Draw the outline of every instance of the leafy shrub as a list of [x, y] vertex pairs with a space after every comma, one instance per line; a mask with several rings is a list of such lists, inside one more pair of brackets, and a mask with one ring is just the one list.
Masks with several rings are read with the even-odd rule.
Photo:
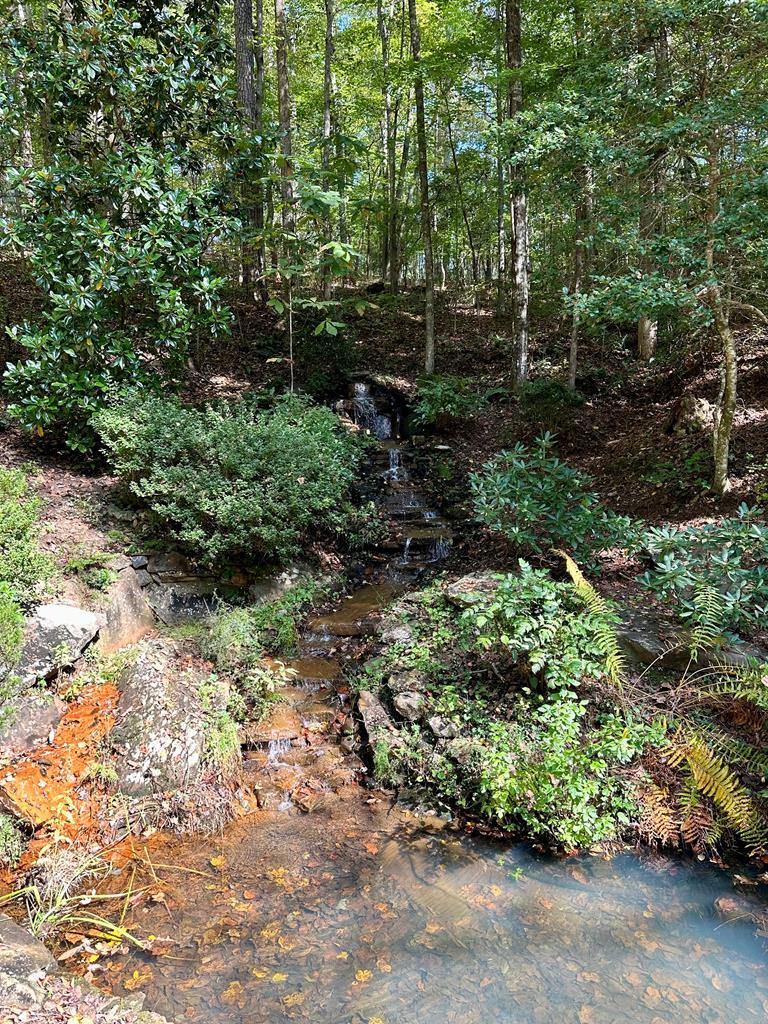
[[695, 526], [665, 526], [647, 529], [642, 536], [642, 545], [653, 560], [653, 565], [640, 579], [658, 598], [673, 605], [683, 619], [695, 625], [700, 619], [702, 611], [697, 596], [705, 587], [719, 594], [722, 605], [722, 626], [734, 629], [748, 625], [764, 624], [768, 619], [768, 528], [759, 521], [759, 512], [742, 504], [735, 517]]
[[569, 467], [551, 454], [553, 443], [552, 435], [544, 434], [530, 447], [518, 442], [513, 449], [501, 453], [488, 462], [480, 473], [473, 474], [470, 479], [476, 517], [482, 522], [505, 536], [522, 552], [545, 555], [553, 548], [563, 548], [579, 561], [593, 562], [595, 553], [618, 544], [633, 545], [637, 528], [630, 519], [604, 508], [589, 487], [591, 481], [587, 476]]
[[584, 397], [580, 392], [571, 390], [563, 381], [553, 377], [542, 377], [533, 380], [527, 381], [520, 386], [518, 391], [521, 403], [524, 407], [531, 408], [541, 412], [553, 411], [564, 407], [581, 405], [585, 401]]
[[[135, 11], [113, 4], [87, 3], [67, 11], [49, 10], [47, 32], [6, 19], [2, 40], [10, 71], [4, 81], [10, 91], [0, 113], [6, 136], [13, 137], [22, 122], [46, 110], [46, 134], [51, 151], [45, 167], [29, 167], [9, 175], [19, 213], [3, 234], [29, 261], [32, 273], [48, 300], [39, 324], [22, 323], [13, 335], [29, 357], [7, 368], [6, 383], [13, 402], [8, 409], [30, 432], [61, 435], [72, 449], [86, 452], [95, 442], [89, 419], [118, 390], [157, 381], [157, 368], [179, 369], [194, 334], [226, 330], [230, 314], [218, 303], [219, 280], [204, 259], [212, 239], [229, 227], [220, 199], [192, 157], [195, 135], [222, 132], [228, 101], [220, 71], [227, 50], [213, 22], [159, 3], [156, 17], [137, 19]], [[98, 110], [100, 134], [110, 145], [94, 145], [93, 114]]]
[[19, 470], [0, 469], [0, 664], [14, 662], [22, 640], [23, 620], [22, 608], [33, 601], [38, 586], [52, 574], [53, 562], [38, 547], [40, 499], [28, 495], [28, 483], [25, 474]]
[[640, 755], [648, 741], [660, 742], [659, 731], [614, 714], [603, 715], [593, 728], [584, 728], [589, 702], [563, 696], [532, 710], [526, 701], [520, 707], [514, 724], [493, 723], [478, 751], [479, 773], [477, 781], [477, 796], [482, 813], [501, 823], [523, 822], [533, 833], [570, 849], [617, 837], [634, 819], [638, 810], [629, 785], [615, 770]]
[[436, 375], [422, 378], [418, 382], [416, 400], [414, 407], [416, 421], [422, 425], [431, 426], [442, 420], [453, 420], [470, 416], [483, 405], [483, 399], [472, 390], [471, 382], [464, 378]]
[[24, 835], [17, 823], [12, 817], [0, 811], [0, 867], [13, 867], [21, 857], [26, 845], [26, 840]]
[[177, 539], [206, 563], [234, 557], [281, 562], [297, 554], [320, 534], [342, 534], [361, 519], [347, 497], [362, 458], [364, 441], [344, 429], [332, 412], [287, 395], [265, 410], [248, 403], [189, 408], [172, 398], [155, 396], [134, 399], [100, 412], [94, 422], [115, 469]]
[[0, 469], [0, 585], [4, 585], [6, 591], [19, 605], [29, 603], [34, 597], [37, 585], [48, 577], [53, 571], [53, 561], [38, 548], [40, 500], [29, 495], [27, 476], [20, 470]]
[[477, 601], [463, 613], [463, 620], [476, 630], [476, 642], [486, 650], [502, 648], [511, 653], [516, 664], [520, 665], [531, 685], [540, 690], [557, 691], [576, 687], [583, 681], [600, 679], [606, 676], [606, 635], [612, 633], [617, 617], [609, 612], [591, 611], [572, 584], [553, 581], [546, 571], [534, 569], [521, 559], [519, 574], [498, 575], [499, 586], [490, 598]]

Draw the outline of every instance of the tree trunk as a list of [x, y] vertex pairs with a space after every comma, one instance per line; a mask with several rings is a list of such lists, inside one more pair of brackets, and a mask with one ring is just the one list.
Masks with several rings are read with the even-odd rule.
[[712, 488], [715, 493], [722, 496], [732, 489], [729, 478], [729, 450], [737, 399], [737, 381], [738, 371], [736, 347], [715, 265], [715, 225], [719, 215], [720, 170], [718, 140], [714, 138], [709, 141], [707, 196], [705, 219], [707, 234], [706, 250], [707, 286], [703, 296], [712, 313], [715, 326], [722, 349], [721, 384], [715, 414], [713, 437], [713, 452], [714, 470]]
[[[639, 220], [639, 235], [641, 243], [645, 248], [640, 257], [640, 270], [643, 275], [651, 274], [657, 269], [654, 255], [647, 250], [662, 231], [664, 184], [664, 150], [657, 147], [649, 155], [648, 162], [640, 178], [641, 204]], [[655, 94], [658, 102], [663, 98], [669, 83], [669, 50], [667, 29], [663, 25], [658, 35], [653, 41], [655, 68]], [[658, 334], [658, 322], [642, 314], [638, 320], [637, 330], [638, 352], [640, 360], [649, 361], [655, 353]], [[641, 54], [646, 47], [647, 42], [642, 40], [639, 47]]]
[[[528, 316], [529, 294], [529, 244], [527, 199], [523, 172], [518, 166], [510, 166], [511, 225], [515, 340], [515, 377], [518, 384], [526, 382], [529, 375], [529, 329]], [[506, 29], [505, 36], [507, 69], [513, 73], [508, 90], [508, 118], [515, 119], [523, 111], [523, 96], [522, 83], [517, 73], [523, 64], [522, 37], [522, 16], [520, 0], [506, 0]]]
[[278, 108], [280, 131], [280, 145], [282, 158], [281, 167], [281, 192], [282, 204], [281, 219], [284, 232], [292, 236], [295, 231], [295, 221], [293, 203], [292, 129], [291, 124], [291, 105], [288, 60], [288, 42], [285, 0], [275, 0], [276, 38], [276, 54], [278, 97]]
[[[330, 152], [332, 133], [333, 63], [334, 49], [334, 0], [324, 0], [326, 21], [325, 34], [324, 69], [323, 104], [323, 129], [322, 166], [324, 173], [325, 185], [327, 189], [330, 169]], [[330, 275], [326, 269], [323, 274], [323, 297], [328, 301], [331, 297], [332, 284]], [[325, 219], [326, 240], [330, 240], [332, 233], [332, 224], [330, 211]]]
[[506, 238], [506, 205], [507, 201], [504, 162], [501, 149], [500, 133], [504, 118], [504, 103], [501, 79], [501, 73], [504, 64], [503, 47], [504, 34], [501, 1], [499, 0], [496, 9], [497, 31], [497, 71], [499, 79], [496, 91], [496, 124], [498, 132], [496, 162], [497, 220], [497, 257], [498, 269], [496, 303], [496, 312], [498, 316], [506, 312], [506, 285], [507, 267]]
[[415, 0], [408, 0], [412, 57], [414, 64], [414, 85], [416, 110], [418, 175], [419, 179], [422, 238], [424, 253], [425, 299], [425, 372], [432, 375], [435, 370], [434, 297], [434, 274], [432, 244], [432, 217], [429, 190], [423, 75], [421, 60], [420, 32]]
[[[255, 0], [255, 36], [253, 40], [253, 50], [255, 70], [254, 83], [254, 130], [259, 142], [259, 152], [263, 160], [263, 118], [265, 87], [264, 52], [264, 21], [263, 0]], [[256, 285], [261, 301], [265, 304], [268, 298], [268, 290], [266, 278], [267, 264], [265, 233], [265, 186], [263, 180], [258, 180], [255, 191], [255, 228], [257, 236], [255, 251], [257, 280]], [[266, 186], [271, 189], [271, 184]]]
[[[234, 11], [235, 60], [237, 93], [244, 129], [249, 132], [255, 130], [255, 98], [252, 0], [234, 0]], [[249, 196], [251, 183], [245, 179], [241, 192], [243, 220], [247, 236], [255, 231], [255, 210]], [[248, 287], [252, 282], [254, 274], [251, 239], [247, 238], [242, 245], [241, 251], [242, 267], [242, 284]]]
[[393, 110], [390, 70], [390, 25], [395, 12], [391, 1], [385, 11], [383, 0], [377, 0], [377, 24], [381, 48], [382, 64], [383, 137], [384, 155], [384, 174], [387, 206], [383, 253], [383, 279], [389, 283], [389, 291], [393, 294], [397, 293], [398, 282], [395, 276], [396, 262], [394, 251], [397, 246], [397, 219], [396, 196], [397, 181], [396, 160], [396, 140]]

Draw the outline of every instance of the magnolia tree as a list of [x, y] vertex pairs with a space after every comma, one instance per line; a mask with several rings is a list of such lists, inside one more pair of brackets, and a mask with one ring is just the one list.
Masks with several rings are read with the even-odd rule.
[[[24, 167], [9, 178], [17, 198], [17, 215], [6, 222], [4, 237], [26, 255], [35, 279], [48, 298], [40, 322], [17, 325], [13, 333], [29, 357], [7, 367], [5, 375], [13, 415], [36, 434], [60, 433], [71, 448], [86, 452], [94, 441], [90, 418], [110, 397], [129, 388], [153, 386], [182, 364], [191, 339], [200, 331], [225, 331], [230, 316], [219, 300], [220, 279], [211, 270], [205, 257], [232, 225], [208, 174], [213, 144], [236, 150], [236, 140], [227, 130], [228, 94], [217, 70], [228, 54], [214, 29], [173, 5], [159, 8], [143, 18], [137, 12], [100, 3], [79, 5], [77, 13], [53, 12], [44, 33], [18, 25], [5, 33], [6, 58], [10, 67], [2, 110], [6, 129], [21, 132], [37, 121], [41, 165]], [[207, 148], [204, 158], [195, 147], [204, 130]]]

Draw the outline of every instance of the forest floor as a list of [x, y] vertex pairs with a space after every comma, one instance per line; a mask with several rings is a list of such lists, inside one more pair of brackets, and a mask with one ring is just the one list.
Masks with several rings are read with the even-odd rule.
[[[491, 400], [446, 435], [450, 473], [445, 484], [448, 501], [467, 499], [466, 477], [494, 454], [518, 441], [529, 442], [545, 431], [555, 434], [557, 454], [572, 466], [589, 474], [601, 499], [614, 510], [654, 525], [664, 523], [689, 524], [732, 514], [741, 503], [754, 504], [757, 476], [768, 464], [768, 331], [737, 328], [740, 359], [739, 400], [732, 446], [732, 492], [719, 502], [707, 490], [710, 461], [709, 436], [703, 433], [678, 436], [669, 430], [670, 418], [683, 394], [715, 401], [718, 388], [718, 357], [714, 339], [704, 336], [680, 343], [646, 367], [636, 363], [631, 338], [616, 331], [608, 337], [583, 339], [578, 386], [584, 400], [578, 405], [523, 403], [513, 396], [510, 320], [443, 295], [437, 296], [436, 328], [438, 373], [465, 376], [480, 395], [492, 391]], [[46, 529], [43, 543], [60, 563], [64, 596], [78, 599], [78, 573], [67, 570], [82, 551], [118, 553], [130, 546], [132, 513], [121, 506], [114, 480], [98, 464], [74, 462], [70, 455], [29, 439], [5, 416], [0, 405], [0, 464], [34, 468], [35, 486], [44, 502]], [[257, 387], [283, 387], [289, 381], [281, 327], [271, 310], [262, 310], [241, 294], [228, 295], [235, 316], [231, 335], [197, 354], [182, 388], [188, 399], [233, 398]], [[373, 308], [349, 318], [351, 341], [338, 368], [385, 377], [407, 394], [415, 394], [422, 358], [422, 293], [415, 289], [394, 301], [387, 296], [371, 296]], [[531, 343], [532, 378], [564, 376], [569, 325], [550, 318], [534, 319]], [[503, 568], [511, 558], [502, 543], [478, 531], [465, 531], [453, 560], [456, 567]], [[8, 266], [0, 278], [0, 311], [7, 322], [35, 314], [35, 289]], [[632, 599], [624, 585], [634, 574], [621, 558], [604, 566], [603, 590]], [[306, 359], [298, 342], [297, 387], [327, 355], [314, 342]], [[469, 517], [468, 507], [455, 509], [461, 519]], [[19, 355], [7, 349], [6, 359]]]

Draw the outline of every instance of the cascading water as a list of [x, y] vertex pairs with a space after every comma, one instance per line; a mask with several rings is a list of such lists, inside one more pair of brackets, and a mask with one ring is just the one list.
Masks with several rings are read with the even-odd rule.
[[281, 759], [285, 755], [291, 750], [291, 743], [290, 739], [284, 739], [270, 739], [268, 743], [267, 752], [267, 767], [275, 767], [283, 763]]
[[392, 420], [390, 416], [379, 412], [375, 401], [370, 392], [370, 386], [364, 382], [357, 382], [354, 386], [353, 411], [353, 419], [355, 424], [368, 431], [379, 440], [386, 440], [392, 437]]

